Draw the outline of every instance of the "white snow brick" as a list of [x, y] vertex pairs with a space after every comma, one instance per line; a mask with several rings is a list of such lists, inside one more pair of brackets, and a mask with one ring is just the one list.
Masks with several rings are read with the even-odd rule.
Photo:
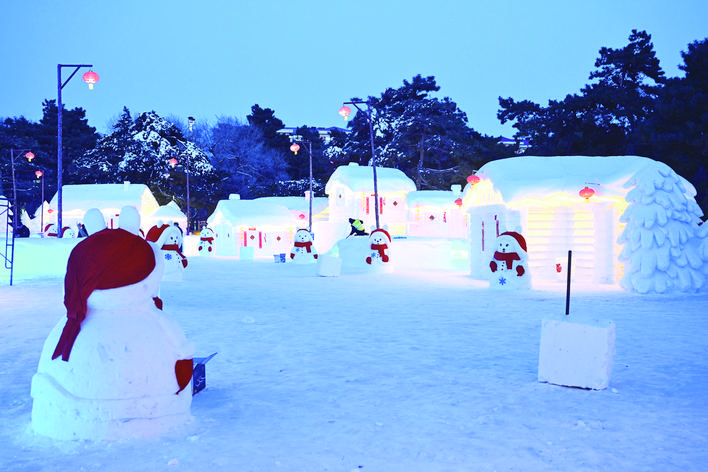
[[341, 272], [342, 262], [341, 258], [325, 254], [321, 254], [319, 258], [318, 267], [318, 275], [325, 277], [335, 277], [339, 276]]
[[254, 260], [255, 254], [255, 250], [253, 247], [247, 246], [241, 246], [239, 249], [239, 259], [242, 260]]
[[615, 324], [608, 320], [584, 320], [580, 322], [573, 322], [557, 319], [543, 319], [541, 335], [538, 378], [540, 382], [546, 382], [564, 386], [600, 390], [608, 387], [615, 351]]

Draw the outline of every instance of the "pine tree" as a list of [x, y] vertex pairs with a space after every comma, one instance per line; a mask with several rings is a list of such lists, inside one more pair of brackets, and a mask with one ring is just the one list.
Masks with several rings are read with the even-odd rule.
[[665, 164], [658, 162], [654, 165], [648, 165], [636, 173], [624, 186], [632, 187], [625, 198], [630, 203], [619, 220], [627, 225], [617, 241], [624, 246], [618, 260], [626, 262], [620, 284], [625, 289], [642, 293], [656, 293], [696, 291], [705, 285], [708, 259], [702, 256], [699, 248], [705, 233], [700, 227], [702, 213], [694, 199], [695, 189]]

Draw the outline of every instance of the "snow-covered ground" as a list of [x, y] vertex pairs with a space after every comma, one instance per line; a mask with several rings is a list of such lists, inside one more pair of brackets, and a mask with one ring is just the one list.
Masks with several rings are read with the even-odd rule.
[[[201, 355], [219, 352], [207, 365], [207, 388], [192, 399], [192, 423], [155, 439], [106, 442], [52, 440], [32, 433], [30, 385], [46, 336], [64, 315], [61, 256], [50, 264], [18, 269], [13, 286], [0, 278], [0, 394], [3, 403], [0, 433], [0, 471], [370, 471], [701, 471], [708, 465], [708, 315], [708, 295], [637, 295], [612, 286], [573, 286], [569, 317], [596, 316], [616, 323], [616, 355], [609, 389], [594, 391], [537, 382], [541, 319], [565, 314], [565, 284], [534, 285], [533, 291], [488, 290], [486, 282], [471, 279], [465, 271], [398, 269], [392, 273], [371, 274], [347, 270], [338, 277], [316, 277], [314, 265], [276, 264], [271, 260], [242, 261], [232, 258], [191, 257], [183, 281], [163, 285], [164, 312], [176, 318]], [[64, 242], [53, 241], [57, 253]]]

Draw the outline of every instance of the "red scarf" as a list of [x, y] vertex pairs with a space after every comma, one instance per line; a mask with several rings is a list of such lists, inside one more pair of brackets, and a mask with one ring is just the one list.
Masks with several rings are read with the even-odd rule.
[[507, 269], [512, 269], [513, 261], [521, 259], [517, 253], [502, 253], [498, 251], [494, 253], [494, 259], [505, 262]]
[[69, 256], [64, 284], [65, 288], [64, 304], [67, 310], [67, 321], [51, 359], [61, 356], [63, 361], [68, 361], [71, 350], [87, 312], [87, 299], [95, 289], [110, 289], [134, 284], [146, 278], [155, 268], [155, 257], [151, 247], [142, 238], [122, 229], [110, 230], [105, 229], [84, 239], [76, 245]]
[[312, 242], [308, 241], [306, 242], [295, 242], [294, 245], [296, 247], [306, 247], [307, 249], [307, 253], [311, 253], [311, 250]]
[[376, 250], [378, 250], [379, 255], [382, 259], [385, 255], [385, 251], [388, 247], [388, 245], [386, 244], [371, 244], [371, 249]]
[[181, 252], [178, 245], [176, 244], [166, 244], [162, 246], [162, 250], [173, 251], [177, 252], [181, 258], [181, 262], [184, 268], [186, 268], [188, 264], [188, 262], [186, 258]]

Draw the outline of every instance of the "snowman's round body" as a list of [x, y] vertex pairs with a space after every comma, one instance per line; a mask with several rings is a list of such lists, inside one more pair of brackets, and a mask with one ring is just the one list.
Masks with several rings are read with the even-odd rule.
[[52, 354], [64, 327], [65, 318], [59, 321], [45, 341], [37, 371], [32, 380], [31, 394], [33, 398], [32, 425], [37, 433], [59, 439], [119, 439], [151, 436], [185, 423], [191, 418], [191, 384], [180, 391], [175, 370], [177, 361], [191, 359], [194, 353], [194, 345], [188, 341], [179, 325], [156, 308], [153, 298], [157, 293], [162, 273], [161, 254], [155, 249], [157, 266], [146, 279], [132, 285], [106, 290], [94, 290], [87, 300], [87, 312], [67, 362], [59, 358], [52, 360]]

